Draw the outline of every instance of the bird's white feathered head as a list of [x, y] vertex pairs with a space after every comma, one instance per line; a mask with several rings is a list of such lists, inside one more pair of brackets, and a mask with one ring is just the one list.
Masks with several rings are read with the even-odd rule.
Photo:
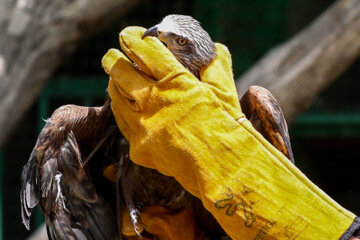
[[147, 36], [155, 36], [164, 43], [179, 61], [195, 75], [199, 78], [199, 72], [201, 68], [209, 64], [215, 57], [215, 45], [208, 34], [201, 26], [199, 22], [190, 16], [173, 14], [167, 16], [158, 24], [150, 28], [144, 33], [143, 38]]

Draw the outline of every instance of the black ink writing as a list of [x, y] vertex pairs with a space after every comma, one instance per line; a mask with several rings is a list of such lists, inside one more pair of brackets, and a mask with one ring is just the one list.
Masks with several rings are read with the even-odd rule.
[[240, 201], [236, 201], [234, 195], [231, 193], [226, 193], [226, 198], [220, 200], [216, 202], [215, 203], [215, 207], [219, 209], [226, 209], [225, 214], [228, 216], [233, 216], [238, 209], [242, 208], [243, 210], [245, 222], [244, 223], [245, 227], [250, 228], [251, 228], [254, 223], [256, 220], [253, 210], [253, 206], [256, 202], [249, 202], [251, 203], [247, 204], [244, 202]]

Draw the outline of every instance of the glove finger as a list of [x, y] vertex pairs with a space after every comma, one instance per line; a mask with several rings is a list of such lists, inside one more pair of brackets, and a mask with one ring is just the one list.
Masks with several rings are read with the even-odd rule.
[[157, 38], [147, 37], [142, 40], [142, 36], [146, 29], [139, 27], [128, 27], [121, 31], [119, 37], [120, 45], [125, 54], [140, 67], [141, 70], [158, 81], [165, 79], [172, 79], [173, 77], [185, 72], [189, 74], [187, 70], [181, 65], [170, 51]]
[[239, 102], [235, 84], [233, 77], [232, 64], [231, 56], [226, 46], [216, 43], [216, 58], [207, 66], [201, 69], [200, 76], [202, 82], [208, 84], [213, 92], [221, 101], [223, 106], [228, 113], [235, 119], [242, 117], [241, 108]]
[[[108, 88], [108, 92], [112, 101], [111, 104], [111, 108], [116, 121], [119, 128], [122, 133], [127, 140], [130, 141], [130, 136], [131, 130], [130, 126], [132, 126], [127, 123], [126, 119], [130, 118], [133, 119], [133, 116], [131, 117], [134, 113], [133, 111], [129, 109], [125, 101], [126, 101], [119, 93], [117, 89], [115, 81], [111, 78], [110, 77]], [[125, 115], [129, 118], [123, 118], [122, 115]]]
[[[104, 56], [102, 60], [102, 64], [104, 69], [110, 76], [118, 94], [123, 98], [126, 105], [133, 111], [138, 112], [144, 110], [144, 105], [147, 100], [154, 81], [143, 73], [143, 72], [136, 68], [132, 62], [122, 53], [116, 49], [110, 49]], [[113, 99], [115, 95], [114, 95], [109, 92], [111, 98]]]

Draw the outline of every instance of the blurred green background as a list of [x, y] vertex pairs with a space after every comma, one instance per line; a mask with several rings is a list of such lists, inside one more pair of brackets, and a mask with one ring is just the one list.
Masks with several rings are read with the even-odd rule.
[[[66, 60], [51, 78], [36, 102], [27, 113], [0, 153], [0, 177], [1, 189], [0, 202], [3, 206], [0, 210], [1, 218], [0, 230], [4, 239], [24, 239], [30, 234], [21, 223], [19, 197], [21, 168], [26, 162], [35, 143], [38, 134], [44, 123], [42, 119], [48, 118], [54, 109], [64, 104], [99, 105], [103, 103], [108, 78], [101, 68], [101, 58], [108, 48], [118, 48], [118, 34], [125, 26], [134, 25], [149, 27], [157, 23], [165, 16], [172, 13], [191, 15], [199, 20], [215, 41], [226, 44], [232, 53], [235, 77], [238, 77], [272, 48], [293, 36], [335, 1], [332, 0], [240, 0], [198, 0], [194, 1], [184, 0], [169, 1], [165, 0], [143, 0], [125, 16], [97, 35], [81, 43], [74, 55]], [[360, 186], [358, 179], [358, 174], [360, 167], [360, 154], [357, 148], [360, 144], [360, 102], [358, 98], [360, 91], [360, 61], [356, 61], [352, 67], [318, 97], [315, 103], [291, 125], [290, 133], [297, 166], [315, 183], [338, 202], [356, 214], [360, 215]]]

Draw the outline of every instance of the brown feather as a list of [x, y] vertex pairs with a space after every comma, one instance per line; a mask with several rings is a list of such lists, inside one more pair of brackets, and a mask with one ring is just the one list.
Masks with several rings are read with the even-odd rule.
[[241, 97], [240, 101], [242, 110], [246, 116], [251, 122], [255, 128], [273, 145], [294, 163], [294, 159], [289, 136], [287, 124], [279, 104], [277, 102], [273, 95], [269, 91], [262, 87], [256, 86], [251, 86], [245, 94]]

